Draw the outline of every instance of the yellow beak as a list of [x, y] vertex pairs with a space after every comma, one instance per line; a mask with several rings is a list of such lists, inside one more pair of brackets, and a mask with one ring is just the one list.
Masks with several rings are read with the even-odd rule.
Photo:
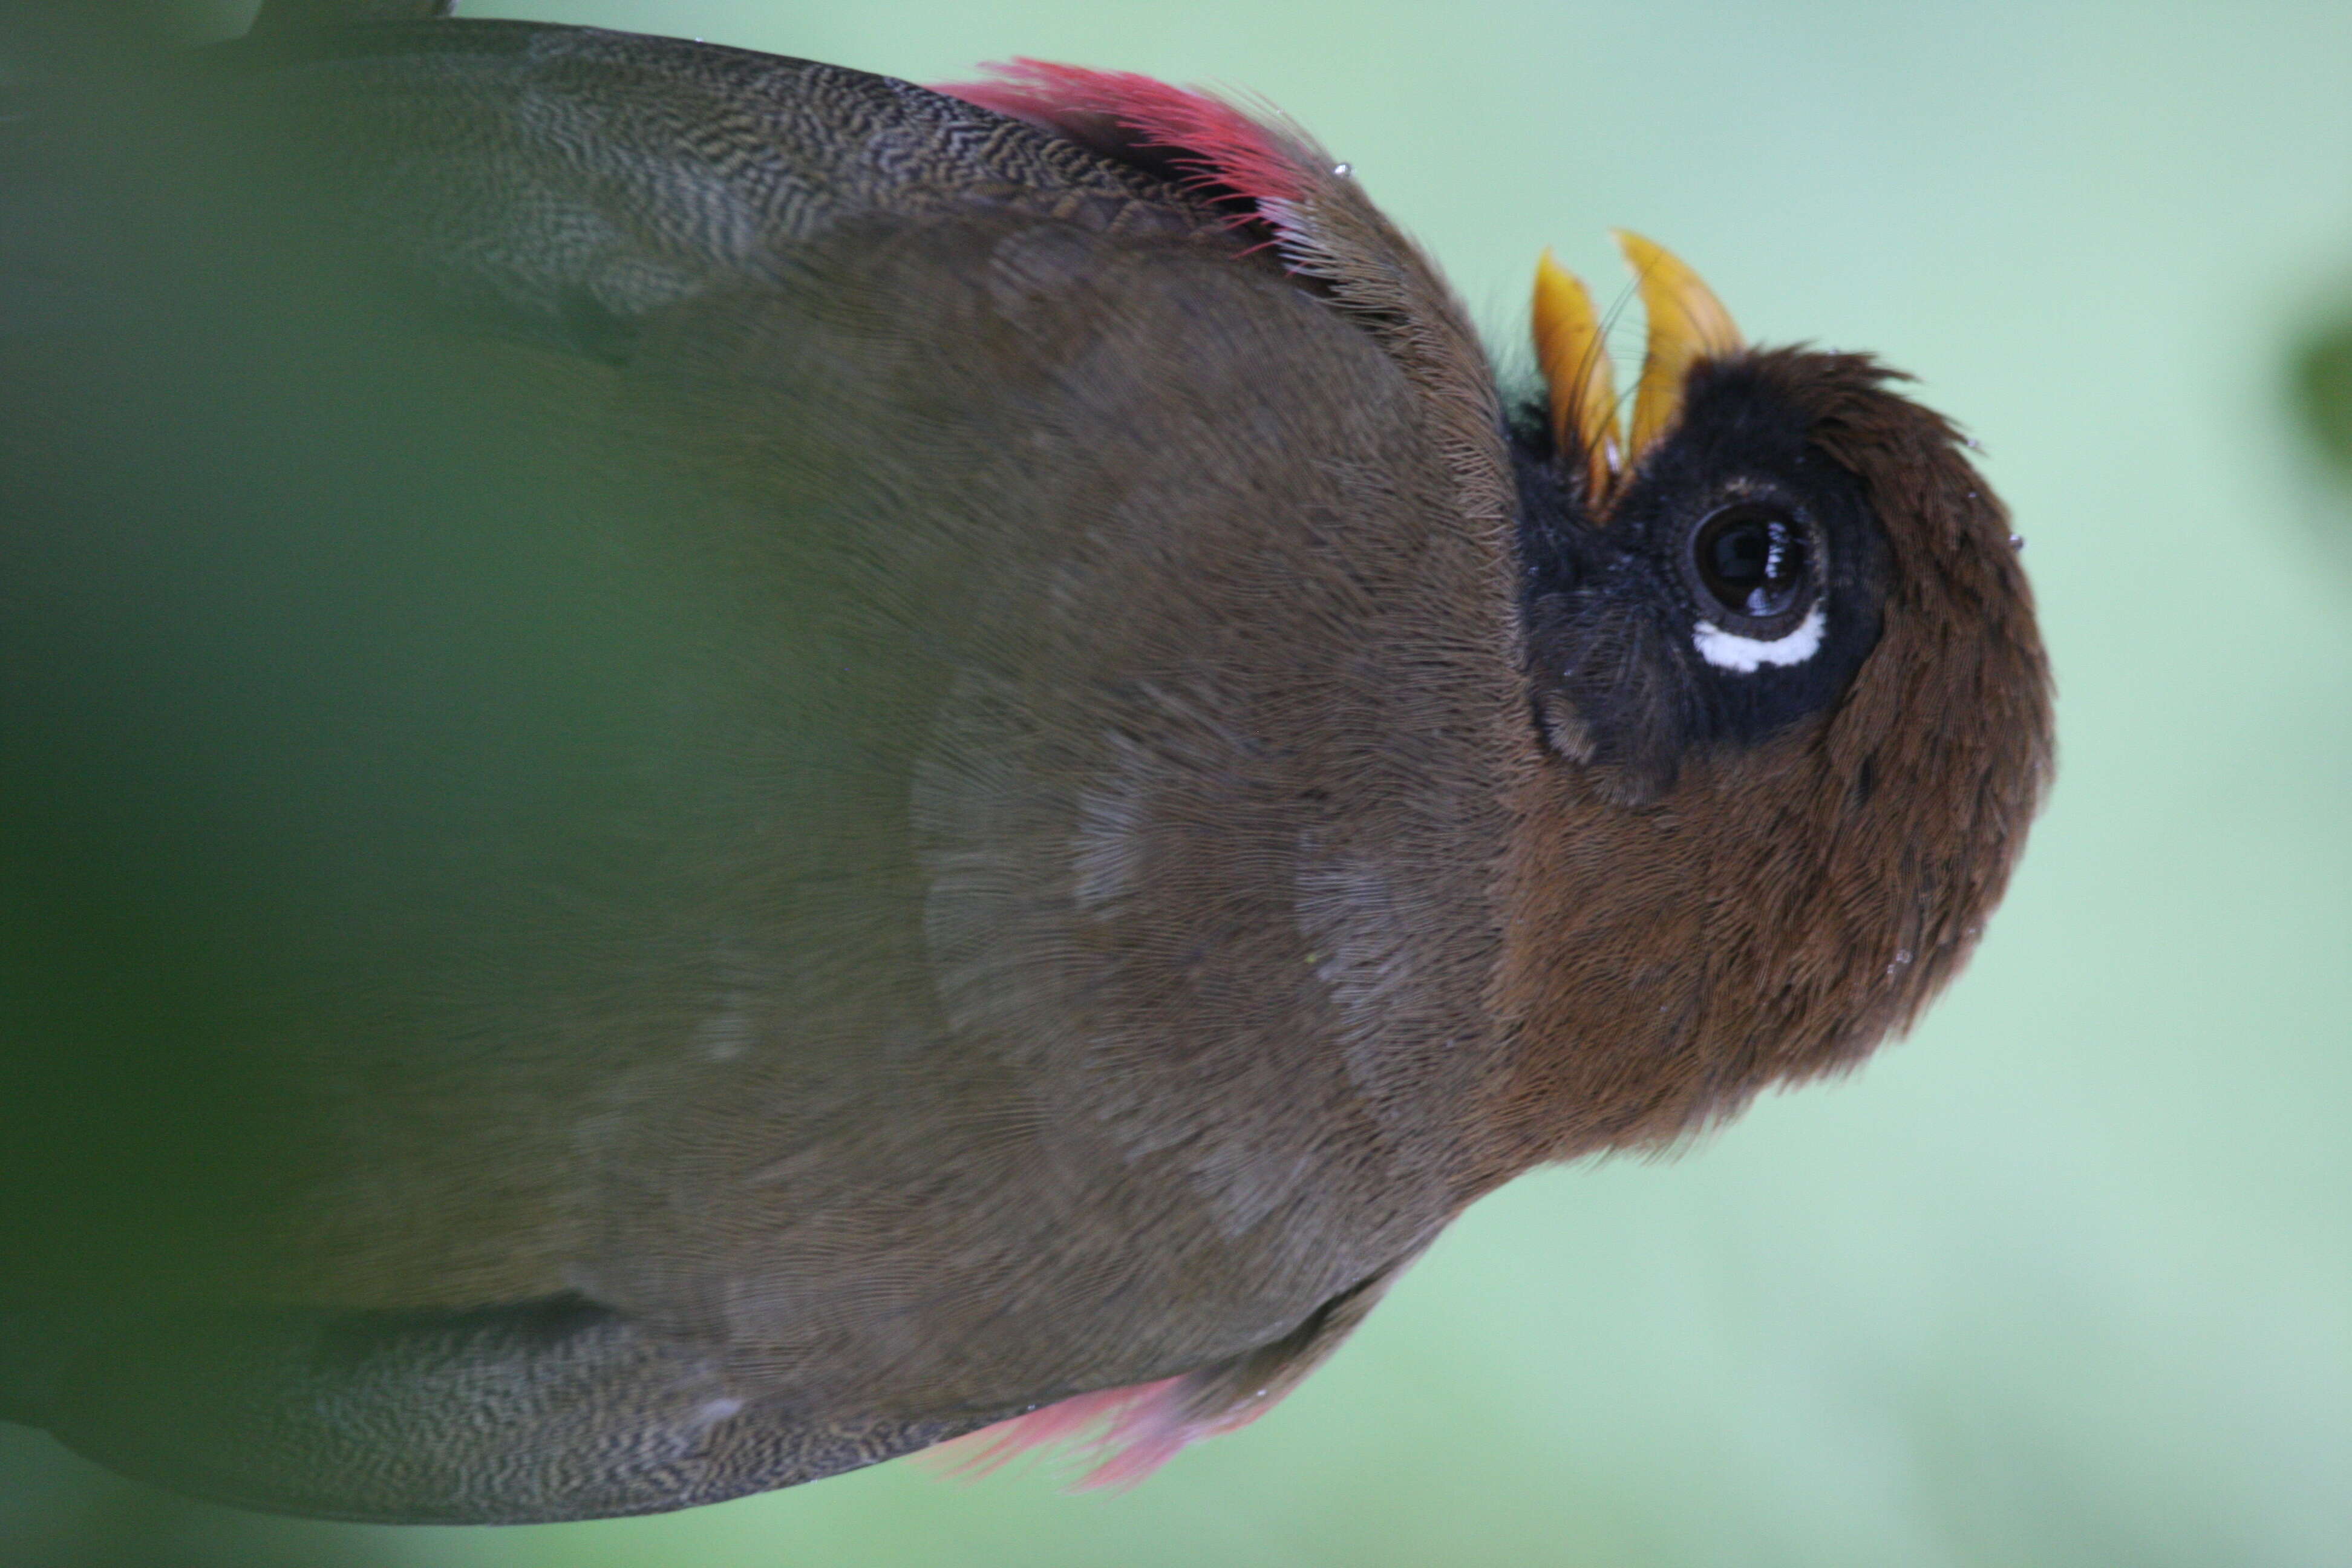
[[1622, 230], [1613, 235], [1634, 274], [1648, 320], [1648, 342], [1635, 396], [1630, 439], [1621, 437], [1612, 366], [1591, 296], [1580, 279], [1559, 266], [1548, 248], [1538, 260], [1534, 301], [1534, 338], [1538, 362], [1546, 380], [1555, 438], [1562, 449], [1580, 452], [1591, 500], [1602, 501], [1679, 414], [1689, 373], [1697, 363], [1736, 353], [1745, 342], [1727, 311], [1693, 270], [1670, 252], [1642, 237]]

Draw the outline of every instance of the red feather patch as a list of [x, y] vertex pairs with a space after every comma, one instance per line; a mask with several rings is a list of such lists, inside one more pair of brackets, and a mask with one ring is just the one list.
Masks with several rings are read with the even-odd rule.
[[1230, 1413], [1203, 1419], [1185, 1413], [1187, 1378], [1181, 1376], [1074, 1396], [996, 1424], [941, 1446], [928, 1456], [948, 1474], [969, 1477], [989, 1475], [1018, 1457], [1069, 1442], [1088, 1457], [1093, 1466], [1072, 1489], [1125, 1489], [1144, 1480], [1194, 1440], [1234, 1430], [1263, 1414], [1276, 1400], [1263, 1400], [1237, 1415]]
[[1099, 142], [1087, 122], [1108, 121], [1134, 138], [1136, 146], [1175, 153], [1171, 162], [1195, 167], [1204, 181], [1261, 204], [1289, 204], [1305, 195], [1294, 153], [1278, 133], [1217, 97], [1171, 86], [1137, 73], [1098, 70], [1022, 58], [985, 67], [991, 79], [939, 86], [935, 90], [1065, 134], [1090, 146]]

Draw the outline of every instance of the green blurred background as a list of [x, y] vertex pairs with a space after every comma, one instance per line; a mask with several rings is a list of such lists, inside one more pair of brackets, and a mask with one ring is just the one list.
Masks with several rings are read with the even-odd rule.
[[[2352, 1562], [2352, 12], [2347, 5], [1643, 4], [1165, 4], [475, 0], [461, 10], [696, 36], [931, 81], [1025, 53], [1261, 92], [1312, 129], [1437, 254], [1505, 352], [1517, 356], [1532, 259], [1545, 243], [1597, 282], [1619, 276], [1603, 229], [1628, 225], [1669, 243], [1706, 276], [1753, 338], [1878, 350], [1974, 432], [2023, 533], [2061, 684], [2062, 781], [2014, 890], [1969, 974], [1917, 1032], [1849, 1081], [1777, 1097], [1675, 1160], [1561, 1169], [1519, 1182], [1459, 1223], [1329, 1368], [1257, 1426], [1193, 1450], [1132, 1494], [1062, 1496], [1048, 1470], [960, 1485], [904, 1463], [713, 1509], [635, 1521], [473, 1531], [326, 1526], [201, 1509], [111, 1479], [21, 1429], [0, 1428], [0, 1563], [31, 1564], [761, 1565], [1171, 1564], [2308, 1565]], [[246, 6], [187, 5], [187, 27], [234, 31]]]

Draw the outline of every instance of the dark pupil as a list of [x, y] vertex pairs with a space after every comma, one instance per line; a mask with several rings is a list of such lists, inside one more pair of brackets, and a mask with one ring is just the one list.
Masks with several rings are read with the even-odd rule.
[[1753, 512], [1736, 512], [1717, 519], [1703, 531], [1696, 548], [1697, 564], [1706, 587], [1727, 610], [1752, 618], [1768, 618], [1789, 609], [1806, 581], [1808, 563], [1803, 533], [1784, 517]]

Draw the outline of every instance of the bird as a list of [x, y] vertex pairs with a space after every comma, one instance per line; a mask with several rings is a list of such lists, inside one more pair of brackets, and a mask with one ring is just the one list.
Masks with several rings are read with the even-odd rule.
[[[1260, 1415], [1326, 1360], [1469, 1204], [1538, 1165], [1678, 1145], [1773, 1087], [1850, 1070], [1959, 973], [2009, 881], [2053, 770], [2051, 679], [2011, 522], [1956, 427], [1869, 354], [1749, 344], [1695, 269], [1645, 237], [1620, 236], [1648, 325], [1627, 417], [1592, 293], [1546, 252], [1536, 271], [1530, 376], [1504, 373], [1439, 270], [1335, 157], [1278, 113], [1129, 73], [1021, 60], [941, 88], [695, 41], [445, 14], [446, 5], [268, 4], [255, 29], [174, 78], [252, 201], [235, 221], [284, 363], [314, 351], [358, 410], [327, 458], [394, 487], [418, 464], [373, 460], [454, 406], [496, 507], [551, 508], [508, 570], [645, 720], [565, 777], [587, 847], [514, 870], [499, 822], [370, 820], [339, 889], [420, 866], [414, 902], [351, 916], [365, 973], [292, 972], [321, 1010], [259, 1011], [231, 1050], [286, 1155], [240, 1192], [252, 1242], [140, 1282], [65, 1268], [0, 1292], [0, 1411], [127, 1475], [250, 1509], [380, 1522], [521, 1522], [658, 1512], [793, 1485], [967, 1436], [983, 1461], [1094, 1430], [1114, 1484]], [[498, 722], [417, 777], [467, 800]], [[344, 313], [330, 331], [286, 302], [310, 280]], [[253, 447], [298, 462], [299, 429]]]

